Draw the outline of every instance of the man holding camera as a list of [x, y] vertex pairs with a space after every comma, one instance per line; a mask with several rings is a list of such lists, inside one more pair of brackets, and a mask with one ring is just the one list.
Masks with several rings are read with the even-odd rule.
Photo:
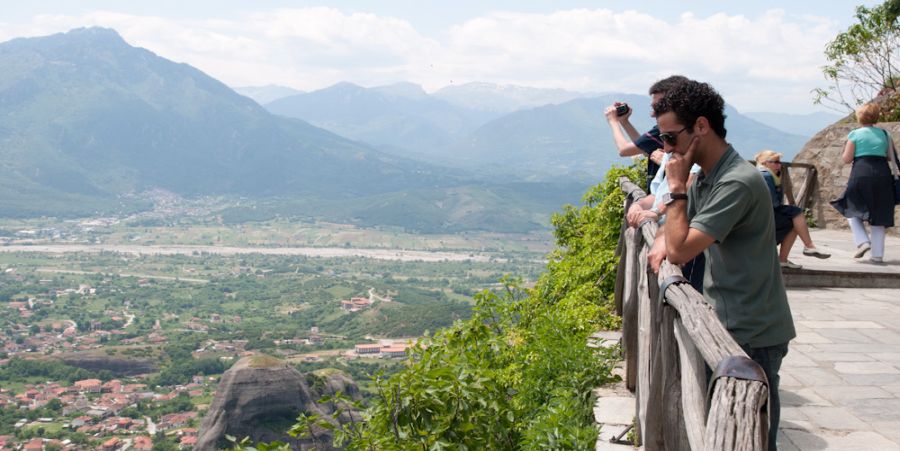
[[[655, 126], [641, 136], [629, 120], [633, 110], [625, 103], [617, 102], [607, 108], [604, 113], [611, 128], [618, 152], [621, 157], [626, 157], [644, 154], [648, 156], [647, 177], [647, 190], [650, 190], [650, 182], [654, 177], [659, 169], [659, 165], [664, 155], [662, 151], [663, 145], [659, 138], [659, 128]], [[676, 85], [687, 80], [684, 76], [674, 75], [658, 81], [650, 87], [649, 92], [651, 99], [651, 117], [655, 117], [652, 108], [659, 100], [663, 98], [666, 92]]]
[[[652, 255], [660, 255], [665, 259], [665, 205], [661, 200], [668, 191], [668, 185], [664, 166], [670, 155], [662, 154], [663, 142], [659, 137], [659, 130], [657, 126], [628, 144], [621, 132], [622, 128], [636, 132], [628, 120], [632, 111], [626, 104], [617, 103], [607, 108], [606, 115], [613, 129], [613, 133], [621, 156], [635, 155], [643, 151], [649, 155], [648, 168], [648, 196], [632, 204], [626, 214], [629, 225], [635, 227], [648, 220], [658, 222], [660, 227], [652, 247], [655, 251]], [[669, 91], [688, 80], [687, 78], [679, 75], [674, 75], [653, 83], [649, 90], [651, 97], [651, 117], [655, 117], [653, 109]], [[704, 254], [700, 254], [682, 266], [682, 271], [697, 291], [702, 293], [705, 264]], [[699, 172], [700, 167], [695, 167], [692, 172]]]

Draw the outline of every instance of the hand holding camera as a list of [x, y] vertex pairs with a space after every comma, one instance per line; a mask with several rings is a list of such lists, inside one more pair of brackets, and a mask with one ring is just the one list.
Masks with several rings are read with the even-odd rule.
[[626, 103], [622, 102], [616, 102], [611, 105], [607, 107], [604, 113], [607, 118], [611, 123], [616, 122], [620, 119], [626, 119], [630, 116], [631, 110], [630, 106]]

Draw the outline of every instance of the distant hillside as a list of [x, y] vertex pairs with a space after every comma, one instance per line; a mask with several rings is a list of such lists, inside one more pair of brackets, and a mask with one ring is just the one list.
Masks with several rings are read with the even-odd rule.
[[451, 85], [436, 91], [431, 95], [454, 105], [471, 109], [499, 113], [509, 113], [519, 110], [538, 107], [551, 104], [558, 104], [579, 98], [591, 97], [592, 94], [582, 93], [558, 89], [547, 89], [510, 85], [501, 85], [489, 83], [474, 82], [458, 85]]
[[417, 85], [407, 83], [371, 88], [365, 88], [345, 82], [318, 91], [286, 97], [267, 104], [266, 108], [273, 113], [300, 119], [343, 136], [364, 142], [400, 155], [434, 155], [449, 142], [456, 140], [496, 115], [460, 108], [428, 95]]
[[419, 173], [424, 168], [395, 160], [302, 121], [274, 117], [255, 103], [192, 67], [165, 60], [144, 49], [131, 47], [112, 30], [91, 28], [41, 38], [19, 39], [0, 44], [0, 63], [5, 69], [0, 77], [0, 111], [5, 119], [1, 132], [4, 179], [20, 186], [91, 196], [105, 196], [157, 187], [187, 195], [231, 193], [254, 195], [281, 193], [370, 193], [435, 182]]
[[[448, 87], [429, 95], [418, 86], [406, 83], [376, 88], [363, 88], [346, 82], [326, 89], [281, 99], [265, 106], [272, 112], [300, 118], [316, 125], [402, 156], [418, 158], [437, 164], [457, 167], [491, 177], [498, 173], [538, 180], [547, 180], [563, 175], [587, 182], [601, 175], [614, 163], [626, 164], [629, 160], [619, 158], [615, 150], [610, 129], [603, 115], [604, 108], [615, 101], [626, 101], [636, 109], [631, 121], [643, 132], [655, 123], [649, 115], [649, 99], [644, 95], [614, 94], [585, 98], [576, 92], [477, 83]], [[806, 140], [804, 136], [785, 133], [742, 115], [729, 106], [728, 115], [729, 140], [748, 157], [763, 148], [778, 148], [790, 157], [797, 152]], [[511, 109], [516, 111], [501, 115], [497, 112]], [[476, 109], [493, 113], [473, 114]]]
[[[474, 181], [463, 172], [392, 156], [299, 120], [273, 115], [248, 98], [190, 66], [169, 61], [146, 50], [130, 46], [113, 30], [90, 27], [45, 37], [16, 39], [0, 44], [0, 113], [4, 119], [0, 127], [0, 216], [72, 216], [124, 212], [147, 207], [140, 193], [160, 189], [187, 197], [207, 195], [245, 197], [248, 208], [230, 215], [250, 220], [272, 214], [348, 220], [365, 225], [391, 224], [419, 231], [474, 229], [516, 231], [547, 227], [549, 214], [565, 202], [577, 202], [579, 196], [566, 189], [549, 191], [568, 197], [555, 197], [552, 202], [531, 202], [524, 193], [534, 194], [534, 189]], [[416, 126], [429, 123], [412, 120], [421, 116], [446, 127], [463, 125], [456, 108], [432, 98], [429, 109], [412, 110], [397, 121], [407, 121], [411, 132], [402, 139], [414, 139]], [[406, 84], [371, 90], [376, 98], [402, 106], [422, 91]], [[478, 192], [459, 203], [457, 192]], [[336, 88], [350, 96], [355, 89], [344, 86]], [[383, 105], [374, 101], [369, 110], [376, 113]], [[330, 105], [330, 99], [322, 99], [321, 108]], [[399, 108], [386, 110], [391, 114], [403, 112]]]
[[[647, 96], [614, 94], [594, 98], [573, 100], [559, 105], [551, 105], [515, 112], [485, 124], [445, 153], [464, 167], [475, 167], [538, 176], [571, 174], [577, 172], [600, 176], [614, 163], [623, 164], [629, 161], [619, 157], [613, 142], [610, 128], [603, 114], [604, 108], [616, 101], [625, 101], [633, 107], [632, 122], [640, 132], [646, 131], [655, 123], [650, 114]], [[806, 140], [801, 136], [784, 133], [741, 115], [731, 107], [726, 107], [728, 139], [743, 155], [749, 157], [762, 148], [778, 148], [789, 157], [797, 153]]]
[[453, 233], [472, 230], [522, 232], [549, 228], [549, 215], [560, 210], [565, 203], [578, 204], [589, 183], [597, 181], [562, 180], [549, 182], [499, 181], [492, 183], [472, 183], [455, 187], [412, 189], [350, 199], [337, 200], [312, 197], [261, 200], [251, 205], [230, 208], [220, 213], [225, 223], [240, 223], [248, 221], [261, 221], [277, 218], [311, 218], [363, 225], [375, 224], [400, 227], [410, 230], [428, 232]]
[[726, 106], [726, 115], [727, 141], [733, 144], [736, 149], [746, 158], [751, 159], [759, 150], [772, 149], [784, 154], [785, 158], [789, 160], [799, 152], [809, 137], [798, 134], [787, 133], [760, 122], [740, 113], [730, 106]]
[[845, 117], [838, 114], [824, 112], [820, 112], [800, 115], [796, 114], [777, 113], [767, 112], [747, 112], [745, 116], [776, 129], [789, 133], [795, 134], [809, 138], [828, 126]]
[[[461, 166], [484, 167], [535, 175], [562, 175], [577, 171], [583, 171], [598, 178], [614, 163], [626, 164], [630, 160], [619, 158], [613, 146], [609, 127], [602, 114], [604, 107], [615, 100], [609, 99], [577, 99], [558, 105], [550, 105], [512, 113], [483, 125], [464, 140], [457, 143], [448, 154], [456, 157]], [[643, 97], [623, 95], [616, 97], [635, 106], [634, 122], [642, 128], [647, 128], [651, 122], [647, 114], [646, 101]]]
[[[37, 38], [17, 39], [0, 44], [0, 113], [4, 118], [0, 130], [0, 216], [107, 214], [145, 208], [140, 192], [161, 189], [187, 197], [210, 195], [250, 198], [224, 215], [234, 221], [283, 216], [310, 217], [369, 225], [391, 225], [418, 231], [496, 230], [522, 231], [548, 227], [548, 215], [565, 203], [577, 203], [581, 192], [614, 163], [628, 163], [616, 155], [602, 109], [615, 100], [627, 100], [635, 109], [634, 121], [641, 130], [651, 127], [646, 96], [612, 95], [517, 111], [504, 116], [452, 105], [409, 83], [369, 88], [343, 83], [324, 90], [282, 98], [267, 105], [271, 110], [309, 119], [357, 141], [350, 140], [300, 119], [275, 115], [191, 66], [166, 60], [146, 50], [129, 46], [114, 30], [91, 28]], [[747, 156], [764, 147], [782, 150], [790, 157], [805, 139], [783, 133], [729, 110], [729, 139]], [[371, 145], [402, 155], [386, 154]]]
[[297, 90], [289, 87], [274, 85], [268, 85], [264, 86], [254, 86], [234, 87], [233, 89], [240, 94], [250, 98], [262, 105], [273, 101], [282, 98], [303, 93], [303, 91]]

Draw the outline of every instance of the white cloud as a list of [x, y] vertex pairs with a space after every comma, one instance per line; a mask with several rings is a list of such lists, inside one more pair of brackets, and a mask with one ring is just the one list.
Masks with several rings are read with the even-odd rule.
[[787, 101], [786, 110], [809, 110], [809, 90], [822, 84], [823, 45], [838, 32], [835, 22], [811, 16], [789, 16], [782, 10], [771, 10], [755, 18], [721, 13], [702, 17], [689, 13], [667, 20], [634, 11], [589, 10], [579, 9], [542, 14], [495, 11], [460, 23], [431, 38], [421, 33], [409, 21], [367, 13], [346, 13], [330, 7], [258, 11], [233, 19], [190, 20], [99, 11], [77, 16], [37, 15], [28, 23], [0, 24], [0, 38], [43, 35], [83, 26], [104, 26], [116, 29], [129, 43], [150, 49], [161, 56], [193, 65], [231, 85], [282, 84], [302, 89], [314, 89], [345, 80], [368, 86], [404, 80], [416, 82], [434, 90], [451, 83], [483, 81], [580, 90], [644, 92], [650, 83], [674, 72], [713, 83], [730, 102], [743, 110], [765, 109], [768, 104]]
[[510, 74], [518, 74], [521, 83], [598, 90], [626, 90], [642, 93], [653, 80], [674, 72], [734, 88], [735, 93], [744, 92], [753, 94], [742, 99], [749, 103], [755, 98], [765, 97], [771, 86], [789, 85], [803, 92], [803, 97], [808, 100], [808, 93], [821, 79], [819, 67], [825, 63], [821, 53], [825, 44], [836, 32], [834, 25], [822, 20], [788, 18], [782, 11], [774, 10], [756, 18], [718, 14], [702, 18], [687, 13], [670, 22], [636, 12], [617, 13], [607, 10], [572, 10], [545, 15], [512, 13], [498, 13], [464, 23], [452, 30], [447, 53], [462, 61], [475, 61], [477, 78], [506, 77]]

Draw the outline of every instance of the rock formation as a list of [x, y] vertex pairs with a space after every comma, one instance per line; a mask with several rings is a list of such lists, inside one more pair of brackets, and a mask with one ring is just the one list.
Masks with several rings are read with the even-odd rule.
[[[340, 392], [355, 402], [362, 398], [358, 388], [352, 378], [348, 375], [339, 370], [327, 368], [309, 373], [306, 376], [307, 381], [314, 398], [319, 399], [325, 396], [330, 396]], [[341, 404], [338, 406], [342, 411], [341, 416], [337, 419], [342, 423], [346, 423], [352, 421], [359, 421], [361, 417], [361, 413], [349, 405]], [[330, 415], [335, 411], [336, 404], [332, 403], [323, 403], [319, 405], [321, 410]]]
[[[338, 371], [323, 376], [315, 375], [304, 375], [283, 361], [264, 355], [256, 355], [241, 359], [223, 374], [214, 398], [202, 422], [196, 450], [216, 450], [229, 445], [224, 438], [226, 434], [238, 438], [249, 437], [254, 442], [268, 442], [278, 440], [291, 444], [295, 449], [312, 448], [312, 441], [292, 439], [286, 432], [301, 412], [316, 414], [326, 419], [335, 407], [330, 403], [320, 404], [316, 402], [320, 397], [338, 390], [350, 394], [354, 399], [358, 399], [358, 391], [352, 380]], [[330, 449], [331, 437], [329, 432], [323, 429], [317, 432], [319, 449]], [[276, 432], [264, 425], [281, 425]], [[307, 380], [314, 382], [312, 390]]]
[[[817, 185], [813, 190], [811, 211], [818, 228], [848, 229], [846, 219], [842, 216], [830, 205], [829, 201], [839, 197], [845, 189], [852, 165], [845, 165], [841, 160], [841, 155], [849, 132], [859, 126], [851, 117], [842, 120], [825, 128], [814, 136], [794, 159], [793, 162], [812, 164], [817, 168]], [[897, 144], [900, 137], [900, 122], [879, 123], [878, 126], [888, 130]], [[895, 213], [895, 221], [900, 227], [900, 208]], [[898, 234], [897, 227], [888, 229], [889, 233]], [[799, 186], [799, 181], [795, 181], [795, 187]]]

